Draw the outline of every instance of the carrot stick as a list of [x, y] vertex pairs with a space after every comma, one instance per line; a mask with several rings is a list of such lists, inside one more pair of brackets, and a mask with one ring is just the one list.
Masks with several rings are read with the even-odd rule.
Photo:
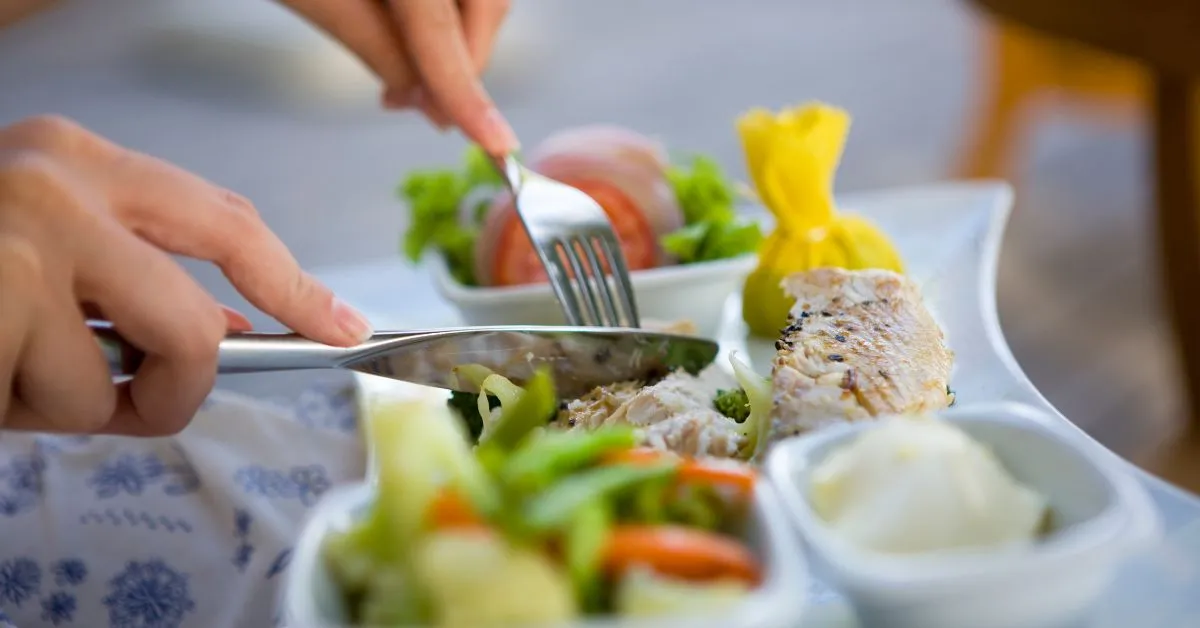
[[[752, 497], [757, 475], [752, 468], [742, 465], [722, 465], [691, 459], [680, 459], [678, 471], [678, 481], [684, 484], [717, 485], [726, 486], [737, 491], [739, 497], [747, 500]], [[676, 457], [675, 454], [646, 447], [640, 447], [612, 452], [604, 457], [604, 464], [647, 464], [661, 462]]]
[[709, 580], [725, 577], [734, 577], [755, 585], [761, 581], [761, 570], [756, 559], [742, 543], [728, 537], [692, 528], [677, 526], [619, 525], [611, 530], [603, 553], [603, 564], [608, 573], [619, 574], [636, 565], [644, 565], [663, 575], [695, 580]]
[[427, 520], [430, 526], [436, 529], [487, 527], [486, 522], [477, 515], [466, 500], [455, 491], [443, 490], [437, 496], [430, 505], [427, 514]]

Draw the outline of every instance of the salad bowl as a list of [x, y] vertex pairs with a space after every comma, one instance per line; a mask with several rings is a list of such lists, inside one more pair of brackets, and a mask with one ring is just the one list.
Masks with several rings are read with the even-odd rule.
[[[714, 337], [720, 328], [723, 319], [725, 303], [731, 293], [739, 291], [745, 278], [755, 266], [756, 258], [753, 254], [733, 258], [635, 271], [630, 274], [640, 315], [643, 321], [671, 322], [686, 320], [692, 322], [700, 336]], [[547, 283], [498, 288], [466, 286], [454, 280], [441, 256], [431, 256], [430, 266], [438, 294], [453, 306], [466, 324], [476, 326], [524, 324], [543, 325], [563, 325], [565, 321], [555, 295]]]
[[[682, 625], [698, 628], [789, 628], [795, 626], [803, 612], [808, 576], [803, 555], [788, 527], [786, 518], [775, 494], [765, 483], [759, 483], [746, 540], [764, 565], [764, 579], [760, 586], [726, 612], [708, 616], [638, 618], [598, 617], [554, 628], [666, 628]], [[282, 625], [292, 628], [347, 628], [351, 625], [343, 596], [323, 560], [321, 545], [330, 534], [344, 529], [366, 514], [374, 497], [374, 486], [370, 482], [339, 488], [329, 492], [313, 510], [296, 545], [280, 600]]]

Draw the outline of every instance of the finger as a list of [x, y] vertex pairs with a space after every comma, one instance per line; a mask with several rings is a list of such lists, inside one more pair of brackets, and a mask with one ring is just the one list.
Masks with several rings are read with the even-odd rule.
[[407, 90], [419, 84], [417, 74], [408, 61], [396, 25], [384, 5], [376, 0], [284, 0], [286, 4], [311, 23], [342, 43], [379, 77], [385, 86], [397, 90]]
[[218, 344], [226, 335], [227, 318], [217, 303], [170, 256], [141, 240], [110, 219], [88, 225], [93, 236], [76, 249], [78, 294], [96, 306], [126, 340], [143, 351], [146, 356], [131, 381], [118, 388], [115, 409], [108, 423], [98, 430], [105, 433], [147, 436], [174, 434], [186, 426], [212, 387], [216, 374]]
[[452, 120], [438, 109], [436, 105], [427, 95], [423, 88], [419, 87], [401, 93], [396, 93], [385, 90], [381, 98], [381, 103], [384, 108], [393, 110], [414, 108], [420, 111], [433, 126], [442, 132], [449, 130], [452, 125]]
[[254, 330], [251, 322], [245, 315], [234, 309], [224, 305], [219, 306], [226, 319], [226, 327], [228, 332], [245, 332]]
[[357, 344], [371, 335], [371, 326], [363, 316], [334, 297], [331, 291], [302, 269], [283, 243], [261, 220], [249, 201], [174, 166], [141, 154], [127, 152], [113, 168], [109, 177], [115, 210], [124, 224], [152, 244], [171, 252], [216, 263], [236, 288], [250, 303], [300, 334], [323, 343], [345, 346]]
[[[244, 332], [253, 330], [253, 326], [249, 319], [243, 314], [237, 310], [224, 305], [220, 305], [227, 322], [227, 330], [231, 332]], [[87, 320], [103, 320], [103, 315], [95, 305], [86, 303], [79, 306]]]
[[508, 0], [460, 0], [459, 4], [465, 42], [477, 74], [481, 74], [488, 66], [499, 30], [511, 6]]
[[432, 124], [441, 131], [447, 131], [454, 122], [451, 118], [440, 110], [437, 105], [423, 88], [417, 88], [413, 94], [413, 103]]
[[41, 280], [41, 264], [36, 251], [30, 243], [12, 236], [0, 234], [0, 425], [7, 427], [12, 403], [11, 399], [12, 387], [10, 383], [15, 375], [18, 361], [25, 352], [27, 331], [33, 316], [33, 307]]
[[410, 56], [433, 102], [466, 134], [491, 154], [499, 155], [516, 149], [517, 141], [512, 129], [497, 110], [481, 84], [462, 34], [463, 26], [453, 0], [393, 0], [390, 4], [399, 24]]
[[[54, 286], [71, 286], [70, 276], [65, 276], [58, 280], [47, 282], [43, 302], [29, 336], [25, 356], [15, 374], [14, 392], [37, 416], [46, 418], [46, 424], [39, 429], [80, 433], [91, 433], [108, 423], [115, 406], [115, 392], [109, 367], [92, 333], [88, 328], [72, 294], [64, 289], [55, 290]], [[17, 425], [13, 427], [33, 427]]]

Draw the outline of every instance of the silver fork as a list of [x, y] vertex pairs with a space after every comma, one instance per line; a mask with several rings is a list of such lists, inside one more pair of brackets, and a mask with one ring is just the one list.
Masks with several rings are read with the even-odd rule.
[[526, 168], [513, 155], [507, 155], [497, 163], [514, 197], [516, 210], [549, 277], [550, 283], [562, 307], [568, 324], [573, 326], [640, 327], [633, 288], [623, 253], [606, 213], [592, 198], [579, 190], [548, 178]]

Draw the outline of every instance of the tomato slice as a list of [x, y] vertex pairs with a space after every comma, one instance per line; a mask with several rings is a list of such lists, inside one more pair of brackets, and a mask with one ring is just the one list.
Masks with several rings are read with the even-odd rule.
[[[625, 257], [627, 266], [631, 271], [656, 267], [658, 245], [651, 226], [639, 208], [620, 190], [614, 186], [601, 182], [588, 180], [562, 180], [566, 184], [574, 186], [589, 195], [601, 205], [612, 223]], [[547, 282], [547, 275], [515, 211], [509, 210], [494, 252], [492, 279], [495, 286], [508, 286]]]

